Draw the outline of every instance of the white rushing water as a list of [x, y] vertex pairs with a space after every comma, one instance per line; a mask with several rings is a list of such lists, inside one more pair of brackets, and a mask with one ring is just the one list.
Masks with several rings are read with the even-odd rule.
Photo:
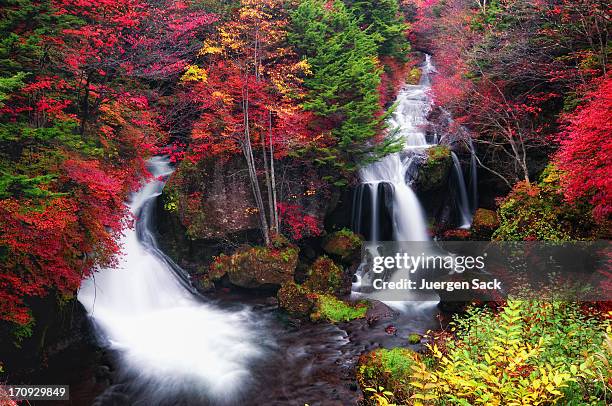
[[391, 154], [372, 164], [360, 170], [361, 182], [369, 187], [372, 203], [371, 240], [376, 241], [378, 237], [378, 198], [379, 184], [384, 183], [392, 185], [393, 191], [393, 236], [396, 241], [424, 241], [428, 240], [427, 228], [424, 213], [416, 195], [407, 183], [406, 175], [411, 162], [415, 155], [423, 152], [429, 145], [426, 140], [424, 125], [427, 123], [427, 116], [432, 106], [432, 101], [428, 93], [430, 88], [429, 75], [435, 70], [431, 62], [431, 58], [427, 54], [425, 63], [422, 68], [421, 82], [417, 85], [405, 85], [398, 94], [396, 102], [397, 106], [389, 120], [388, 125], [393, 132], [404, 139], [404, 147], [403, 151]]
[[[394, 241], [409, 242], [428, 241], [429, 239], [424, 211], [415, 193], [409, 185], [410, 177], [408, 171], [414, 159], [423, 155], [432, 144], [427, 143], [425, 126], [428, 122], [427, 117], [432, 107], [432, 99], [428, 93], [430, 89], [430, 73], [435, 72], [430, 56], [426, 54], [426, 59], [422, 69], [421, 79], [419, 85], [404, 85], [396, 99], [397, 106], [389, 120], [388, 125], [393, 134], [402, 137], [404, 141], [403, 150], [386, 156], [376, 162], [361, 169], [359, 174], [361, 182], [369, 190], [371, 215], [370, 234], [370, 241], [378, 241], [380, 234], [379, 214], [380, 184], [390, 185], [392, 189], [392, 223], [393, 237]], [[380, 300], [405, 314], [418, 315], [432, 312], [438, 302], [437, 296], [412, 294], [390, 299], [389, 292], [371, 291], [372, 281], [380, 276], [365, 272], [368, 264], [362, 263], [356, 274], [356, 279], [353, 284], [352, 293], [353, 298], [366, 298]], [[397, 271], [388, 280], [393, 281], [411, 276]], [[361, 188], [357, 196], [359, 206], [356, 210], [361, 211], [361, 200], [364, 194]], [[372, 246], [371, 256], [378, 255]], [[357, 222], [361, 222], [361, 215], [356, 215]]]
[[468, 199], [467, 190], [459, 159], [455, 153], [451, 151], [451, 158], [452, 156], [454, 170], [456, 175], [458, 184], [459, 196], [458, 206], [461, 218], [462, 223], [460, 227], [465, 229], [470, 228], [473, 216], [470, 204]]
[[201, 391], [202, 396], [220, 403], [234, 399], [250, 380], [249, 363], [262, 354], [262, 348], [255, 343], [255, 335], [260, 334], [249, 310], [233, 311], [223, 310], [209, 303], [205, 303], [186, 288], [157, 247], [149, 226], [154, 199], [161, 194], [165, 178], [173, 172], [166, 159], [156, 157], [149, 161], [150, 169], [155, 178], [147, 183], [131, 197], [130, 210], [137, 218], [137, 228], [126, 231], [122, 241], [122, 254], [116, 267], [100, 270], [82, 284], [78, 297], [92, 319], [102, 342], [118, 352], [123, 370], [140, 381], [149, 384], [147, 391], [151, 397], [167, 395], [183, 390]]

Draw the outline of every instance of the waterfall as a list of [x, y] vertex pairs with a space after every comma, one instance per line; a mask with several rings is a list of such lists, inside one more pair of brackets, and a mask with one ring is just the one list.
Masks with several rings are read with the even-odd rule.
[[473, 143], [472, 139], [468, 134], [468, 144], [471, 156], [470, 177], [470, 187], [472, 192], [471, 209], [471, 214], [476, 213], [475, 212], [478, 207], [478, 186], [477, 165], [477, 161], [476, 152]]
[[459, 196], [458, 206], [462, 221], [461, 228], [468, 228], [471, 226], [472, 216], [473, 218], [472, 212], [468, 198], [466, 186], [462, 170], [461, 165], [457, 156], [454, 152], [451, 152], [453, 162], [454, 172], [456, 176], [457, 181], [457, 185]]
[[388, 127], [392, 130], [394, 135], [399, 135], [404, 141], [404, 147], [402, 151], [386, 156], [380, 160], [361, 169], [359, 174], [361, 182], [370, 188], [371, 227], [370, 240], [375, 241], [379, 239], [378, 227], [380, 200], [378, 190], [380, 184], [385, 183], [392, 185], [393, 194], [392, 209], [393, 231], [393, 238], [398, 241], [427, 241], [428, 237], [424, 213], [416, 195], [408, 184], [410, 176], [408, 172], [413, 156], [423, 154], [428, 145], [424, 126], [427, 122], [427, 116], [433, 103], [427, 92], [430, 87], [429, 74], [435, 71], [430, 56], [426, 55], [425, 62], [422, 67], [421, 79], [419, 85], [405, 85], [399, 93], [396, 101], [397, 105], [388, 122]]
[[[432, 144], [427, 143], [425, 127], [433, 103], [428, 93], [430, 86], [429, 74], [435, 71], [430, 56], [426, 54], [426, 60], [422, 67], [422, 75], [419, 85], [405, 85], [398, 94], [396, 108], [388, 122], [388, 126], [394, 136], [398, 135], [405, 141], [402, 151], [388, 155], [376, 162], [361, 169], [359, 173], [362, 187], [358, 188], [354, 198], [361, 202], [354, 207], [353, 221], [357, 231], [361, 231], [363, 225], [360, 212], [364, 207], [360, 200], [364, 198], [363, 187], [367, 187], [370, 192], [370, 222], [371, 220], [369, 241], [378, 241], [380, 236], [378, 223], [380, 219], [379, 210], [389, 210], [389, 206], [381, 203], [381, 199], [390, 199], [387, 193], [379, 194], [379, 186], [387, 184], [391, 186], [391, 194], [390, 203], [393, 237], [394, 241], [428, 241], [429, 237], [424, 212], [416, 195], [410, 186], [412, 179], [412, 167], [415, 157], [421, 157]], [[431, 297], [415, 296], [384, 302], [402, 312], [422, 312], [432, 308], [437, 304], [437, 300]], [[371, 299], [385, 300], [378, 292], [368, 292], [374, 275], [365, 273], [366, 263], [362, 263], [357, 271], [352, 290], [352, 297], [367, 297]], [[392, 277], [401, 277], [399, 273]], [[374, 251], [370, 255], [377, 255]]]
[[100, 340], [104, 345], [118, 353], [122, 372], [147, 387], [143, 390], [150, 398], [148, 404], [156, 403], [159, 397], [185, 391], [201, 391], [201, 399], [212, 399], [218, 405], [236, 398], [251, 379], [249, 364], [262, 354], [262, 348], [255, 343], [256, 334], [261, 334], [249, 310], [223, 310], [194, 295], [172, 269], [171, 264], [158, 248], [150, 225], [154, 199], [161, 194], [165, 180], [173, 171], [166, 159], [157, 156], [148, 162], [154, 178], [132, 196], [129, 208], [137, 220], [135, 229], [127, 230], [122, 240], [122, 253], [117, 266], [100, 270], [82, 283], [78, 296], [93, 322]]
[[[392, 134], [401, 136], [404, 141], [403, 149], [361, 169], [359, 173], [361, 185], [355, 193], [353, 219], [355, 230], [369, 229], [362, 224], [371, 220], [369, 240], [374, 242], [385, 236], [380, 234], [378, 223], [386, 212], [379, 213], [380, 210], [390, 211], [392, 222], [393, 240], [400, 242], [417, 242], [411, 246], [419, 249], [418, 243], [429, 240], [425, 216], [418, 198], [411, 187], [415, 169], [425, 157], [428, 148], [441, 142], [449, 145], [456, 141], [448, 131], [440, 135], [436, 132], [432, 138], [432, 143], [428, 143], [425, 129], [433, 103], [429, 94], [431, 73], [436, 72], [430, 57], [427, 54], [422, 69], [421, 79], [419, 85], [404, 85], [397, 97], [397, 107], [387, 122]], [[406, 270], [396, 270], [384, 276], [371, 274], [367, 262], [379, 254], [377, 244], [366, 246], [368, 252], [356, 273], [352, 289], [352, 297], [382, 300], [387, 304], [403, 312], [418, 312], [433, 308], [438, 302], [438, 295], [409, 293], [403, 293], [392, 297], [392, 292], [373, 289], [373, 281], [382, 277], [385, 281], [396, 282], [412, 277]], [[476, 175], [476, 159], [474, 150], [470, 139], [470, 151], [472, 155], [470, 182], [471, 190], [471, 202], [469, 197], [461, 165], [455, 152], [451, 152], [453, 164], [452, 175], [456, 180], [457, 206], [462, 227], [469, 228], [477, 202]], [[379, 185], [390, 185], [391, 193], [379, 193]], [[361, 214], [368, 204], [372, 212], [368, 217]], [[448, 123], [453, 121], [449, 113], [441, 110]], [[426, 244], [422, 244], [423, 252], [431, 248]], [[363, 190], [368, 190], [370, 194], [365, 194]]]

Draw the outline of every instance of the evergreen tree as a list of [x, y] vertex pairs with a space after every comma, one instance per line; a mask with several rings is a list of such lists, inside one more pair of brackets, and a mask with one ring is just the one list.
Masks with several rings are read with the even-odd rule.
[[410, 50], [410, 46], [406, 38], [405, 32], [408, 28], [401, 15], [399, 5], [397, 0], [348, 0], [345, 2], [355, 17], [359, 19], [359, 24], [366, 27], [366, 31], [374, 37], [378, 45], [378, 52], [380, 56], [390, 56], [402, 60], [406, 60], [406, 55]]
[[299, 53], [305, 56], [313, 73], [305, 81], [305, 86], [309, 91], [303, 105], [306, 110], [311, 111], [320, 118], [321, 131], [329, 130], [337, 144], [318, 153], [325, 156], [319, 160], [352, 171], [358, 165], [389, 151], [393, 143], [388, 141], [378, 144], [373, 143], [373, 139], [380, 133], [384, 125], [384, 116], [379, 113], [381, 109], [378, 89], [381, 71], [377, 58], [377, 47], [376, 36], [360, 29], [357, 19], [342, 2], [337, 1], [331, 5], [323, 0], [305, 0], [292, 14], [292, 25], [289, 40]]

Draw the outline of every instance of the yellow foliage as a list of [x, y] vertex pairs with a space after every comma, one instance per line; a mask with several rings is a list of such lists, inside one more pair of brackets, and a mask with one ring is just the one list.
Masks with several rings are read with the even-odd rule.
[[220, 100], [225, 104], [231, 104], [234, 100], [235, 99], [231, 96], [225, 93], [219, 91], [215, 91], [212, 93], [212, 97], [213, 97]]
[[208, 78], [207, 72], [203, 69], [195, 65], [188, 65], [185, 73], [181, 76], [181, 81], [186, 82], [195, 81], [206, 82]]
[[306, 75], [312, 75], [312, 72], [311, 67], [307, 59], [303, 59], [293, 65], [293, 70], [296, 72], [301, 72], [305, 74]]

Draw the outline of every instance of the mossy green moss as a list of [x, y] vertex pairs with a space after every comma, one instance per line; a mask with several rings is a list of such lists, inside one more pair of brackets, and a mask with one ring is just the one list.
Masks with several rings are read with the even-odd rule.
[[434, 190], [442, 186], [448, 177], [451, 169], [452, 163], [451, 151], [447, 146], [439, 145], [427, 149], [427, 160], [420, 166], [416, 181], [418, 188], [423, 191], [427, 191]]
[[333, 296], [324, 294], [317, 295], [316, 307], [314, 313], [312, 313], [311, 318], [313, 321], [326, 320], [334, 323], [350, 321], [351, 320], [365, 317], [368, 308], [365, 303], [361, 303], [353, 304], [342, 301]]
[[338, 293], [342, 286], [343, 269], [328, 257], [322, 256], [315, 261], [309, 270], [308, 277], [304, 283], [305, 287], [313, 291], [324, 293]]
[[323, 247], [324, 250], [329, 254], [338, 256], [342, 259], [350, 259], [359, 254], [363, 241], [362, 237], [348, 229], [345, 228], [329, 235]]

